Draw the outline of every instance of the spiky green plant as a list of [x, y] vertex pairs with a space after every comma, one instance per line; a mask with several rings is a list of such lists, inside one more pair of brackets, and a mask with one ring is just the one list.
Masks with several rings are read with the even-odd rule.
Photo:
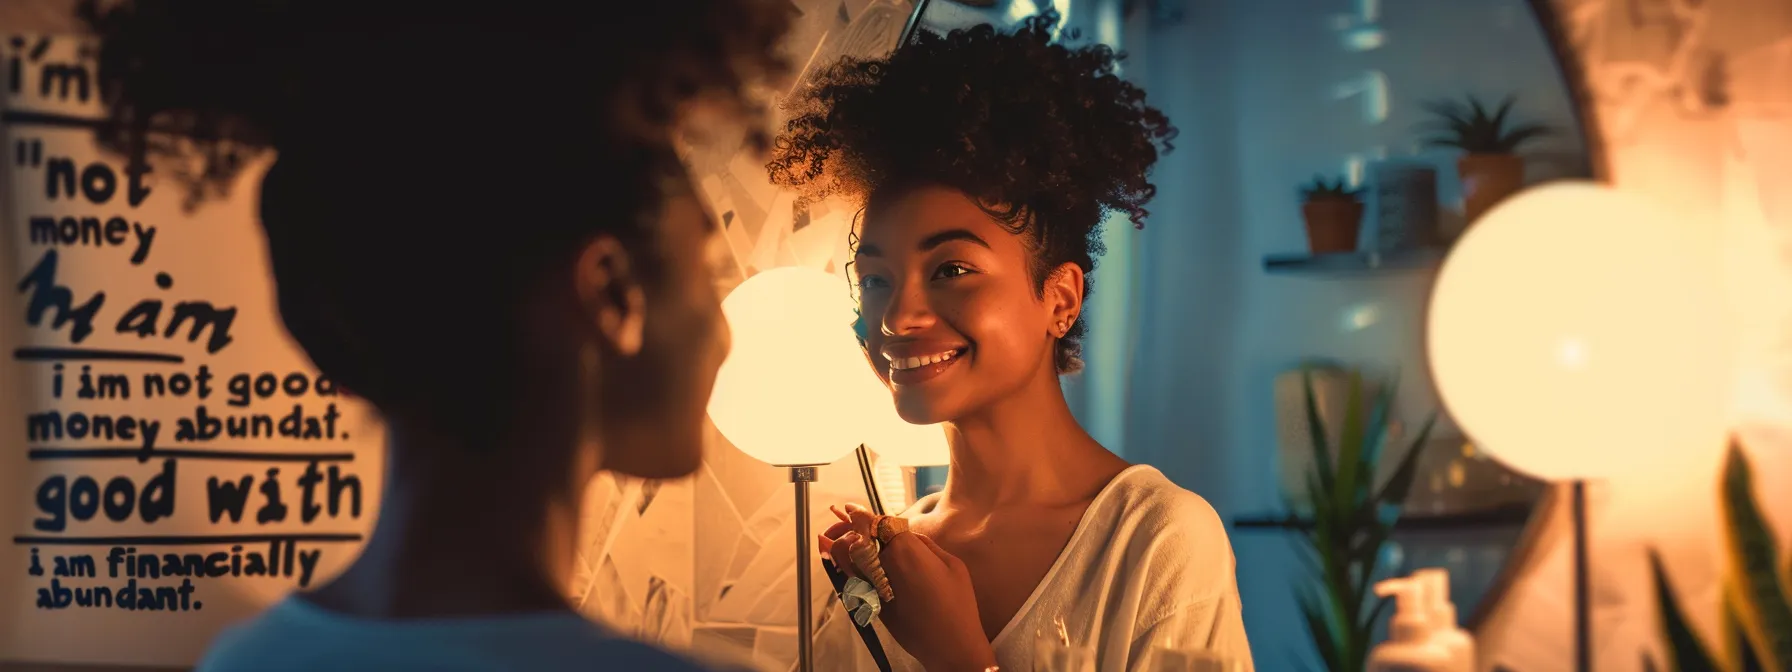
[[1650, 556], [1668, 660], [1664, 667], [1645, 654], [1645, 669], [1675, 672], [1792, 672], [1792, 604], [1788, 600], [1788, 585], [1792, 583], [1792, 567], [1782, 567], [1772, 528], [1762, 513], [1754, 492], [1750, 466], [1740, 443], [1732, 437], [1721, 481], [1720, 498], [1728, 563], [1723, 594], [1721, 640], [1714, 649], [1700, 641], [1676, 599], [1660, 559], [1652, 549]]
[[1353, 189], [1348, 187], [1346, 178], [1340, 177], [1328, 181], [1324, 176], [1316, 175], [1313, 181], [1299, 189], [1303, 203], [1321, 200], [1357, 200], [1363, 191], [1359, 188]]
[[1349, 372], [1339, 443], [1335, 450], [1317, 409], [1310, 367], [1302, 372], [1306, 413], [1316, 468], [1307, 475], [1306, 493], [1312, 520], [1311, 530], [1300, 538], [1315, 582], [1297, 587], [1297, 593], [1310, 636], [1330, 672], [1362, 672], [1370, 648], [1372, 634], [1389, 601], [1373, 595], [1371, 585], [1383, 550], [1415, 478], [1417, 460], [1435, 422], [1435, 414], [1423, 424], [1389, 478], [1378, 490], [1375, 484], [1393, 411], [1394, 387], [1390, 382], [1369, 399], [1361, 372]]
[[1515, 96], [1508, 96], [1492, 111], [1474, 96], [1468, 96], [1465, 101], [1451, 100], [1434, 100], [1421, 103], [1422, 108], [1435, 117], [1421, 126], [1434, 133], [1424, 141], [1427, 146], [1456, 148], [1471, 154], [1509, 154], [1525, 143], [1553, 132], [1550, 127], [1538, 123], [1508, 125], [1510, 113], [1515, 102]]

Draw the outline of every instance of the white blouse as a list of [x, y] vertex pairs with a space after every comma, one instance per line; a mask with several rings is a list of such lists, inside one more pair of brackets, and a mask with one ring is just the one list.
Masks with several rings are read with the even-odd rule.
[[[1092, 644], [1100, 672], [1137, 671], [1151, 648], [1206, 649], [1239, 661], [1246, 672], [1253, 669], [1236, 585], [1235, 560], [1222, 520], [1203, 498], [1177, 486], [1150, 465], [1133, 465], [1116, 476], [1089, 505], [1063, 551], [1024, 604], [991, 643], [1002, 670], [1032, 671], [1037, 636], [1056, 632], [1061, 620], [1073, 644]], [[835, 598], [824, 623], [817, 634], [815, 651], [818, 669], [870, 672], [878, 669]], [[876, 627], [895, 672], [915, 672], [924, 670], [880, 625]], [[914, 508], [931, 505], [925, 497]]]

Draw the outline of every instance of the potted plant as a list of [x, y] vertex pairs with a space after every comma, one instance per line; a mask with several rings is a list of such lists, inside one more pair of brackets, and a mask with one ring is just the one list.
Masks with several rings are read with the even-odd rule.
[[[1389, 603], [1371, 592], [1378, 566], [1416, 475], [1419, 457], [1436, 418], [1428, 419], [1400, 455], [1385, 455], [1394, 406], [1394, 387], [1391, 383], [1375, 386], [1366, 384], [1360, 372], [1350, 371], [1344, 389], [1343, 416], [1335, 445], [1321, 415], [1310, 369], [1304, 375], [1304, 403], [1315, 468], [1307, 473], [1304, 506], [1296, 506], [1289, 496], [1290, 509], [1310, 516], [1311, 525], [1301, 537], [1302, 556], [1312, 576], [1311, 583], [1297, 586], [1297, 594], [1311, 640], [1329, 672], [1363, 672], [1374, 632]], [[1386, 481], [1377, 483], [1384, 456], [1398, 461]]]
[[1311, 253], [1316, 254], [1356, 251], [1364, 205], [1360, 199], [1361, 189], [1348, 188], [1343, 177], [1328, 182], [1323, 176], [1316, 176], [1314, 181], [1301, 189], [1303, 205], [1302, 209]]
[[1425, 140], [1428, 146], [1456, 148], [1465, 153], [1457, 162], [1458, 176], [1463, 188], [1465, 221], [1472, 223], [1502, 200], [1522, 188], [1524, 181], [1524, 160], [1515, 153], [1521, 145], [1551, 132], [1550, 128], [1541, 124], [1514, 124], [1509, 117], [1516, 98], [1510, 95], [1491, 111], [1472, 95], [1464, 101], [1440, 100], [1427, 102], [1422, 105], [1434, 118], [1424, 126], [1435, 134]]
[[1720, 641], [1703, 642], [1678, 604], [1658, 554], [1650, 554], [1667, 658], [1664, 663], [1644, 654], [1642, 667], [1649, 672], [1743, 672], [1792, 670], [1792, 569], [1783, 565], [1776, 537], [1755, 497], [1750, 466], [1738, 441], [1732, 437], [1720, 490], [1728, 566], [1722, 593]]

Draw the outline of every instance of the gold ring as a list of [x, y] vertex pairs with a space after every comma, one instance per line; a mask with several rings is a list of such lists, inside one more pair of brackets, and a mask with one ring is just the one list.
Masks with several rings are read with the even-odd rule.
[[888, 544], [896, 536], [903, 533], [909, 532], [909, 524], [906, 519], [895, 516], [880, 516], [875, 523], [875, 535], [880, 544]]

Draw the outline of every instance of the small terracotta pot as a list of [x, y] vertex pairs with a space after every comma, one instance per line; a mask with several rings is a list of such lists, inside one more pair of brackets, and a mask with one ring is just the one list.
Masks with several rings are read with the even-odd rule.
[[1464, 196], [1464, 220], [1471, 224], [1496, 205], [1523, 187], [1525, 167], [1522, 157], [1510, 154], [1470, 154], [1460, 158], [1458, 162], [1458, 175], [1461, 182]]
[[1323, 198], [1305, 202], [1302, 208], [1311, 254], [1324, 254], [1356, 251], [1361, 223], [1365, 208], [1363, 203], [1354, 199], [1334, 198]]

